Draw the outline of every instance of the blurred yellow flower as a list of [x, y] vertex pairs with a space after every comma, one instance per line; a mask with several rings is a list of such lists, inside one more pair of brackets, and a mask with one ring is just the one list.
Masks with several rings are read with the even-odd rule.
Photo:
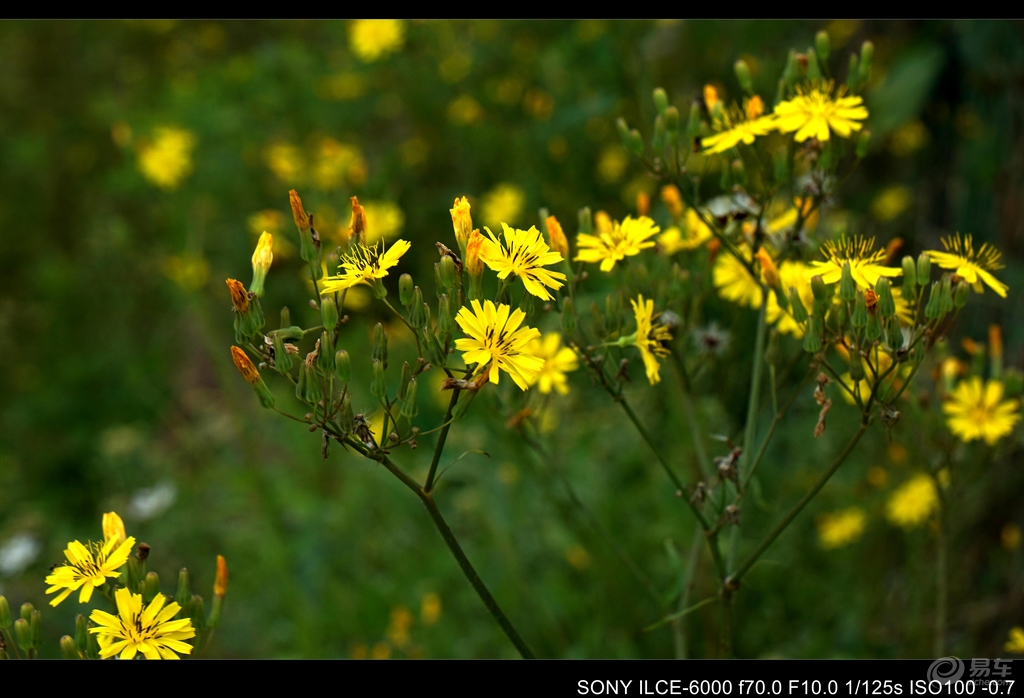
[[1010, 653], [1017, 654], [1024, 654], [1024, 629], [1020, 626], [1014, 626], [1009, 632], [1007, 641], [1004, 646], [1004, 650]]
[[530, 353], [543, 359], [544, 365], [531, 383], [537, 384], [542, 394], [549, 394], [553, 388], [560, 394], [567, 394], [569, 390], [565, 374], [578, 369], [578, 358], [572, 349], [561, 345], [561, 334], [557, 332], [551, 332], [544, 335], [542, 339], [534, 339], [527, 348]]
[[846, 87], [840, 87], [834, 98], [832, 94], [833, 88], [832, 82], [814, 86], [807, 90], [798, 87], [798, 94], [793, 98], [780, 103], [774, 108], [775, 126], [781, 133], [796, 132], [794, 139], [801, 142], [813, 137], [820, 141], [829, 141], [831, 131], [842, 137], [849, 137], [853, 131], [860, 131], [863, 125], [859, 123], [868, 117], [868, 110], [863, 105], [863, 99], [859, 96], [844, 96]]
[[390, 616], [390, 621], [386, 633], [390, 643], [399, 649], [401, 649], [408, 645], [410, 638], [409, 631], [412, 626], [414, 621], [412, 613], [405, 606], [398, 606], [392, 609]]
[[259, 235], [264, 231], [277, 235], [287, 220], [285, 216], [279, 211], [272, 209], [266, 209], [252, 214], [248, 219], [248, 225], [250, 232], [255, 235]]
[[447, 112], [449, 121], [458, 125], [471, 125], [481, 120], [484, 116], [484, 112], [483, 108], [477, 100], [470, 95], [461, 95], [453, 100], [449, 103]]
[[1001, 530], [1000, 541], [1003, 548], [1011, 552], [1015, 550], [1020, 546], [1022, 538], [1022, 534], [1020, 526], [1012, 522], [1008, 522]]
[[886, 517], [893, 524], [908, 529], [916, 527], [926, 522], [938, 506], [938, 495], [932, 478], [925, 474], [919, 474], [905, 483], [890, 496], [886, 506]]
[[849, 261], [853, 279], [860, 289], [873, 288], [881, 276], [893, 277], [902, 275], [902, 268], [887, 267], [883, 263], [887, 255], [885, 249], [873, 249], [875, 245], [875, 238], [845, 237], [836, 242], [826, 241], [821, 251], [826, 261], [811, 261], [811, 268], [807, 273], [809, 278], [815, 275], [821, 275], [824, 283], [831, 284], [840, 281], [844, 264]]
[[821, 546], [825, 549], [833, 549], [846, 546], [858, 540], [862, 535], [866, 527], [867, 517], [865, 511], [857, 507], [852, 507], [847, 509], [819, 516], [816, 522]]
[[437, 622], [441, 616], [442, 606], [441, 598], [437, 593], [429, 592], [422, 597], [421, 604], [421, 619], [425, 626], [430, 626]]
[[686, 218], [685, 223], [682, 227], [673, 226], [657, 237], [659, 249], [665, 254], [670, 256], [682, 251], [697, 249], [713, 237], [712, 231], [704, 222], [693, 208], [686, 210]]
[[389, 659], [391, 656], [391, 647], [389, 643], [385, 641], [381, 641], [374, 644], [370, 655], [372, 659]]
[[890, 138], [889, 147], [892, 153], [898, 157], [903, 157], [914, 153], [926, 144], [929, 138], [929, 131], [919, 119], [906, 124], [895, 131]]
[[398, 51], [405, 42], [405, 26], [403, 21], [394, 19], [376, 20], [368, 19], [352, 20], [349, 25], [349, 46], [359, 60], [368, 63], [377, 61], [388, 54]]
[[942, 408], [947, 417], [947, 424], [951, 432], [962, 441], [967, 442], [982, 438], [989, 445], [993, 445], [1001, 438], [1011, 433], [1015, 424], [1020, 420], [1020, 403], [1016, 400], [1003, 400], [1004, 385], [1001, 381], [989, 380], [983, 384], [981, 378], [976, 376], [962, 380], [943, 404]]
[[171, 255], [165, 258], [163, 265], [164, 274], [186, 291], [195, 291], [206, 285], [209, 276], [210, 268], [209, 262], [205, 258], [188, 254], [181, 255]]
[[158, 593], [144, 610], [142, 594], [132, 594], [126, 587], [116, 589], [115, 598], [118, 616], [97, 609], [92, 611], [90, 619], [96, 626], [89, 629], [90, 633], [96, 634], [100, 650], [99, 656], [104, 659], [119, 655], [119, 659], [130, 660], [140, 652], [148, 659], [179, 659], [176, 653], [190, 654], [193, 648], [183, 641], [195, 637], [196, 633], [190, 618], [173, 619], [182, 609], [176, 602], [166, 603], [166, 597]]
[[503, 221], [513, 226], [517, 223], [526, 203], [526, 194], [520, 187], [510, 183], [500, 183], [482, 197], [480, 206], [482, 218], [486, 225], [492, 228], [498, 228]]
[[367, 201], [362, 204], [366, 221], [365, 242], [371, 244], [379, 240], [390, 241], [402, 231], [405, 221], [405, 215], [403, 211], [396, 203], [389, 201]]
[[304, 158], [298, 147], [284, 142], [277, 142], [268, 145], [264, 153], [264, 159], [269, 168], [282, 183], [291, 186], [295, 186], [303, 182], [306, 166]]
[[319, 93], [323, 98], [338, 101], [354, 99], [359, 97], [366, 93], [368, 86], [365, 79], [359, 73], [351, 72], [344, 72], [325, 77], [321, 82], [319, 88]]
[[[742, 306], [759, 309], [762, 301], [761, 287], [743, 264], [730, 253], [722, 253], [717, 256], [713, 270], [713, 282], [721, 297]], [[780, 286], [785, 289], [795, 288], [806, 309], [813, 308], [813, 295], [810, 283], [809, 266], [802, 262], [786, 260], [778, 265], [778, 273]], [[799, 338], [803, 336], [803, 329], [793, 318], [790, 311], [783, 311], [777, 300], [775, 289], [768, 288], [768, 305], [766, 309], [766, 322], [777, 323], [777, 329], [781, 332], [794, 335]], [[749, 259], [749, 249], [745, 247], [741, 251]], [[759, 274], [763, 275], [759, 267]]]
[[187, 130], [175, 127], [159, 127], [154, 130], [152, 140], [141, 145], [138, 151], [138, 166], [144, 177], [156, 186], [166, 189], [174, 189], [192, 172], [193, 166], [191, 153], [196, 143], [195, 135]]
[[577, 239], [578, 254], [575, 260], [591, 263], [600, 262], [601, 271], [610, 272], [618, 262], [629, 256], [637, 255], [642, 250], [656, 245], [649, 238], [660, 232], [660, 228], [650, 218], [643, 216], [636, 219], [628, 216], [621, 224], [617, 221], [609, 225], [602, 225], [599, 221], [599, 216], [595, 216], [597, 235], [579, 233]]
[[365, 177], [366, 164], [359, 149], [352, 145], [341, 143], [332, 138], [323, 138], [318, 143], [312, 169], [313, 180], [316, 186], [324, 191], [334, 189], [342, 184], [346, 179], [353, 184], [361, 183]]
[[970, 234], [963, 238], [958, 232], [956, 235], [940, 239], [946, 252], [931, 250], [925, 252], [940, 268], [953, 270], [956, 275], [961, 277], [974, 288], [977, 293], [983, 293], [982, 281], [1003, 298], [1007, 297], [1008, 286], [994, 277], [990, 272], [1005, 267], [1001, 262], [1001, 253], [995, 248], [985, 242], [976, 253], [973, 247], [973, 238]]
[[566, 559], [572, 567], [579, 571], [585, 571], [591, 564], [591, 557], [586, 549], [577, 544], [571, 546], [566, 550], [565, 555]]
[[602, 151], [598, 159], [597, 166], [597, 172], [598, 178], [601, 182], [610, 184], [619, 181], [624, 174], [629, 163], [629, 156], [625, 149], [620, 145], [616, 144], [612, 144], [605, 147]]
[[894, 220], [910, 206], [912, 199], [910, 189], [902, 185], [893, 185], [885, 189], [874, 198], [871, 205], [871, 212], [876, 219], [885, 222]]
[[717, 132], [713, 135], [700, 139], [704, 154], [722, 153], [742, 143], [749, 145], [753, 143], [756, 137], [766, 135], [775, 128], [775, 116], [749, 116], [757, 112], [756, 108], [742, 111], [737, 107], [723, 114], [722, 118], [716, 121], [715, 127]]

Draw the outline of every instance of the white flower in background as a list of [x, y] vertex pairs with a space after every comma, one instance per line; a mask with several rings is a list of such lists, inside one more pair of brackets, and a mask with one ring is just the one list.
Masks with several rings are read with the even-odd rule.
[[147, 520], [158, 516], [165, 512], [175, 501], [177, 492], [174, 484], [165, 481], [151, 488], [143, 488], [138, 490], [133, 494], [129, 503], [129, 512], [132, 517], [139, 520]]
[[0, 576], [15, 576], [19, 574], [39, 556], [41, 545], [36, 537], [30, 533], [22, 532], [14, 535], [0, 545]]

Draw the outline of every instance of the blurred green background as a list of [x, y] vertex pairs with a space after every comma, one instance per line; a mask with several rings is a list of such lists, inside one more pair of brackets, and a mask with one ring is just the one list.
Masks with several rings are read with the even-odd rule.
[[[962, 357], [961, 337], [985, 341], [989, 323], [1003, 324], [1010, 367], [1024, 363], [1024, 25], [1020, 22], [471, 22], [413, 21], [365, 30], [350, 22], [4, 22], [0, 23], [0, 558], [0, 594], [44, 608], [49, 657], [78, 612], [74, 599], [49, 609], [42, 579], [70, 539], [99, 538], [101, 512], [118, 510], [131, 534], [153, 546], [151, 562], [171, 594], [178, 567], [190, 567], [195, 591], [210, 599], [215, 555], [224, 554], [232, 571], [225, 616], [209, 657], [507, 657], [515, 654], [454, 564], [419, 503], [386, 471], [338, 448], [323, 462], [319, 436], [260, 407], [229, 361], [232, 315], [223, 278], [249, 279], [249, 259], [259, 231], [275, 233], [275, 259], [263, 305], [273, 328], [281, 304], [306, 325], [315, 325], [287, 203], [288, 188], [298, 188], [326, 240], [339, 241], [355, 194], [366, 205], [371, 232], [415, 243], [400, 267], [428, 286], [435, 239], [454, 246], [448, 209], [455, 196], [470, 195], [476, 224], [535, 224], [544, 205], [574, 234], [576, 209], [585, 204], [622, 218], [655, 184], [617, 142], [616, 116], [650, 131], [652, 87], [663, 86], [683, 113], [709, 82], [730, 100], [739, 96], [731, 64], [746, 57], [758, 91], [770, 101], [789, 48], [805, 49], [822, 27], [832, 35], [832, 71], [844, 77], [846, 57], [867, 38], [876, 43], [875, 71], [866, 91], [873, 147], [818, 230], [902, 238], [907, 254], [937, 248], [939, 236], [960, 230], [1003, 250], [1010, 299], [975, 295], [947, 350]], [[903, 532], [884, 521], [884, 502], [894, 487], [937, 458], [955, 463], [949, 652], [960, 656], [999, 655], [1009, 627], [1024, 620], [1024, 569], [1020, 541], [1024, 496], [1020, 427], [996, 449], [954, 444], [935, 405], [906, 413], [891, 438], [878, 428], [747, 579], [737, 599], [737, 656], [925, 657], [931, 649], [934, 536], [927, 527]], [[575, 507], [553, 472], [506, 427], [508, 416], [494, 400], [452, 429], [447, 458], [475, 448], [444, 477], [437, 499], [484, 580], [539, 655], [561, 657], [669, 657], [673, 652], [670, 630], [640, 631], [664, 614]], [[661, 590], [677, 579], [665, 540], [686, 552], [693, 525], [617, 408], [580, 373], [569, 396], [555, 400], [548, 448], [586, 502]], [[757, 503], [747, 507], [741, 550], [789, 505], [852, 430], [853, 409], [838, 403], [823, 439], [810, 437], [817, 411], [808, 390], [768, 453]], [[753, 313], [711, 309], [733, 338], [698, 382], [700, 410], [712, 433], [736, 435], [746, 400]], [[652, 391], [635, 372], [633, 400], [665, 450], [693, 461], [670, 379]], [[862, 539], [828, 551], [819, 544], [815, 516], [856, 504], [870, 515]], [[716, 656], [716, 611], [713, 604], [687, 619], [692, 655]], [[365, 356], [370, 326], [388, 317], [365, 295], [349, 324], [348, 350]], [[434, 442], [424, 436], [420, 449], [395, 454], [412, 472], [423, 474]], [[441, 422], [444, 407], [427, 395], [420, 410], [424, 429]], [[413, 355], [393, 326], [393, 356]], [[295, 408], [284, 385], [271, 381], [280, 401]], [[693, 599], [712, 592], [705, 577]]]

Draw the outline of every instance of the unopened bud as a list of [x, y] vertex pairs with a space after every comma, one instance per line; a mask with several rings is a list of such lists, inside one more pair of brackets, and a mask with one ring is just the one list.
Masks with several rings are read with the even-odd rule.
[[635, 155], [639, 156], [643, 154], [644, 149], [642, 137], [640, 133], [637, 129], [630, 129], [627, 148]]
[[159, 577], [157, 573], [153, 571], [149, 571], [144, 578], [142, 594], [143, 599], [146, 604], [150, 603], [160, 591], [159, 590]]
[[823, 302], [829, 300], [823, 278], [819, 275], [814, 275], [811, 280], [812, 293], [816, 301]]
[[806, 322], [808, 318], [808, 314], [799, 293], [795, 287], [789, 287], [789, 304], [792, 310], [792, 316], [797, 323], [802, 323]]
[[37, 610], [33, 612], [29, 621], [32, 637], [33, 647], [37, 649], [41, 647], [43, 643], [43, 636], [41, 624], [41, 612]]
[[701, 113], [700, 104], [695, 101], [691, 105], [688, 121], [687, 130], [687, 136], [691, 139], [697, 138], [700, 134], [701, 126]]
[[618, 134], [624, 147], [629, 148], [630, 130], [627, 123], [624, 118], [620, 117], [615, 122]]
[[413, 328], [419, 330], [426, 326], [426, 318], [424, 310], [425, 305], [423, 301], [422, 292], [418, 286], [414, 288], [412, 301], [408, 319]]
[[944, 274], [942, 279], [940, 293], [940, 308], [942, 313], [945, 314], [951, 312], [954, 308], [954, 302], [952, 296], [952, 290], [951, 279], [948, 274]]
[[339, 315], [336, 303], [331, 295], [326, 295], [321, 297], [320, 307], [323, 325], [327, 331], [332, 331], [338, 326]]
[[439, 264], [440, 270], [441, 287], [448, 291], [456, 285], [456, 270], [454, 260], [450, 255], [445, 255], [441, 257]]
[[869, 41], [864, 41], [862, 45], [860, 58], [859, 79], [860, 84], [865, 84], [870, 80], [874, 49], [873, 43]]
[[803, 349], [807, 352], [813, 354], [818, 352], [821, 348], [822, 344], [820, 335], [822, 326], [820, 320], [817, 315], [810, 317], [808, 324], [807, 331], [804, 336]]
[[858, 351], [852, 351], [850, 356], [849, 365], [849, 373], [852, 380], [858, 382], [864, 379], [865, 375], [863, 365], [863, 361]]
[[859, 76], [859, 61], [856, 53], [851, 53], [848, 66], [848, 70], [847, 85], [851, 91], [856, 91], [860, 83]]
[[789, 86], [794, 85], [800, 76], [800, 69], [798, 65], [798, 61], [796, 51], [791, 49], [789, 52], [783, 75], [783, 78]]
[[78, 651], [84, 653], [88, 647], [88, 622], [84, 614], [77, 614], [75, 621], [75, 643]]
[[80, 657], [74, 639], [69, 635], [65, 635], [60, 638], [59, 645], [63, 658], [68, 659], [79, 659]]
[[322, 333], [317, 345], [317, 366], [327, 375], [335, 370], [334, 360], [335, 356], [334, 344], [331, 333], [325, 330]]
[[904, 299], [911, 300], [916, 294], [917, 277], [915, 260], [909, 256], [905, 256], [902, 261], [903, 281], [901, 289], [901, 294]]
[[679, 130], [680, 126], [680, 115], [678, 109], [674, 106], [669, 106], [664, 114], [665, 126], [674, 143]]
[[660, 153], [665, 147], [667, 143], [667, 131], [664, 116], [659, 114], [655, 119], [652, 138], [652, 147], [656, 153]]
[[919, 255], [917, 262], [917, 285], [926, 286], [930, 281], [931, 263], [930, 258], [926, 251]]
[[273, 259], [273, 238], [271, 234], [265, 231], [261, 235], [251, 260], [253, 273], [253, 278], [249, 291], [255, 295], [262, 297], [264, 293], [265, 280]]
[[454, 328], [454, 320], [451, 308], [451, 302], [448, 294], [442, 294], [438, 302], [438, 313], [437, 328], [439, 340], [442, 344], [446, 344], [448, 339]]
[[348, 232], [351, 245], [363, 245], [365, 242], [366, 230], [368, 225], [364, 208], [360, 205], [357, 197], [353, 195], [350, 199], [352, 210]]
[[830, 39], [828, 33], [822, 29], [816, 34], [815, 41], [816, 49], [821, 61], [826, 62], [830, 55]]
[[216, 573], [214, 587], [214, 595], [217, 597], [222, 597], [226, 594], [228, 587], [229, 575], [226, 560], [222, 555], [218, 555], [216, 559]]
[[868, 312], [864, 294], [859, 290], [855, 290], [856, 298], [852, 315], [850, 319], [854, 328], [862, 328], [866, 326], [868, 321]]
[[371, 390], [371, 394], [381, 400], [387, 396], [387, 384], [383, 365], [380, 360], [374, 359], [372, 363], [373, 367], [372, 371]]
[[300, 198], [295, 190], [289, 191], [289, 198], [294, 220], [300, 235], [300, 255], [303, 260], [307, 262], [314, 259], [318, 250], [317, 246], [314, 242], [312, 235], [312, 227], [310, 218], [304, 208]]
[[29, 602], [26, 602], [21, 605], [20, 610], [20, 617], [27, 621], [31, 618], [31, 614], [35, 611], [34, 605]]
[[464, 259], [466, 255], [466, 247], [473, 229], [470, 204], [465, 196], [455, 199], [453, 207], [450, 211], [456, 240]]
[[561, 226], [555, 216], [548, 216], [545, 220], [545, 226], [548, 233], [551, 249], [560, 254], [563, 258], [567, 258], [569, 253], [569, 248], [567, 239]]
[[293, 360], [286, 347], [283, 336], [279, 333], [273, 333], [274, 359], [274, 363], [277, 370], [284, 373], [288, 373], [291, 369], [293, 365]]
[[119, 545], [126, 540], [126, 531], [121, 517], [116, 512], [108, 512], [103, 514], [102, 521], [102, 526], [105, 542], [115, 538]]
[[411, 367], [407, 361], [403, 363], [398, 391], [398, 399], [403, 400], [406, 395], [409, 383], [412, 377]]
[[941, 304], [939, 299], [940, 293], [941, 283], [937, 281], [931, 284], [928, 301], [925, 308], [925, 316], [931, 320], [941, 315]]
[[892, 317], [888, 321], [887, 336], [887, 344], [892, 352], [896, 352], [903, 347], [903, 336], [898, 318]]
[[29, 622], [23, 618], [18, 618], [14, 624], [15, 631], [14, 635], [17, 643], [21, 650], [26, 652], [33, 648], [32, 631]]
[[889, 318], [896, 314], [895, 301], [891, 289], [891, 283], [887, 277], [881, 276], [876, 283], [875, 289], [878, 299], [878, 310], [884, 318]]
[[405, 273], [400, 276], [399, 283], [399, 291], [401, 304], [408, 309], [412, 302], [414, 285], [413, 279], [409, 274]]
[[594, 229], [592, 213], [590, 207], [583, 207], [578, 210], [578, 232], [585, 234], [592, 234]]
[[839, 289], [839, 297], [842, 301], [847, 302], [855, 300], [857, 288], [852, 276], [851, 264], [848, 261], [843, 264]]
[[176, 591], [175, 600], [180, 606], [184, 607], [188, 604], [192, 597], [192, 592], [190, 588], [189, 574], [187, 568], [182, 568], [179, 572], [178, 586]]
[[865, 129], [859, 134], [856, 146], [856, 158], [861, 159], [867, 155], [870, 143], [871, 135], [871, 130]]
[[275, 403], [274, 397], [264, 382], [257, 369], [244, 351], [238, 347], [232, 345], [231, 352], [233, 361], [236, 367], [245, 380], [252, 386], [258, 397], [261, 405], [265, 408], [272, 408]]
[[400, 413], [403, 417], [410, 418], [414, 417], [418, 414], [417, 391], [417, 379], [411, 379], [408, 384], [405, 393]]
[[658, 87], [653, 90], [653, 100], [658, 114], [663, 116], [668, 108], [669, 104], [667, 93], [663, 88]]
[[868, 318], [868, 322], [865, 331], [865, 336], [870, 342], [874, 342], [882, 337], [882, 322], [879, 313], [869, 313]]
[[334, 364], [336, 375], [343, 384], [347, 384], [351, 378], [351, 360], [349, 354], [346, 350], [339, 350], [335, 353]]
[[373, 329], [373, 334], [372, 359], [382, 362], [382, 368], [386, 369], [388, 365], [388, 337], [381, 323], [377, 323]]
[[821, 76], [821, 72], [816, 51], [812, 48], [809, 48], [806, 53], [807, 65], [807, 71], [806, 75], [808, 80], [817, 81]]
[[740, 59], [735, 62], [734, 67], [735, 74], [738, 82], [743, 91], [749, 94], [753, 94], [753, 87], [751, 73], [748, 65], [745, 60]]
[[0, 595], [0, 629], [6, 629], [10, 628], [12, 621], [9, 604], [6, 598], [2, 595]]

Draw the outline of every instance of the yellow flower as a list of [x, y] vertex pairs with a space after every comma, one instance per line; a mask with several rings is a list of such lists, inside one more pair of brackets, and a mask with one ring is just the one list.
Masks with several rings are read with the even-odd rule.
[[454, 200], [453, 208], [450, 209], [456, 240], [462, 252], [465, 257], [465, 250], [473, 229], [471, 214], [471, 205], [465, 196]]
[[351, 49], [360, 60], [367, 63], [374, 62], [389, 53], [395, 52], [401, 48], [405, 39], [405, 27], [403, 21], [394, 19], [378, 20], [364, 19], [352, 21], [349, 26], [349, 41]]
[[847, 509], [820, 516], [816, 522], [821, 546], [826, 549], [831, 549], [843, 547], [858, 540], [865, 530], [867, 517], [865, 511], [857, 507], [852, 507]]
[[578, 358], [573, 350], [568, 347], [561, 346], [561, 335], [557, 332], [544, 334], [543, 339], [534, 339], [527, 348], [530, 353], [543, 359], [544, 365], [531, 383], [538, 384], [541, 393], [548, 394], [554, 389], [560, 394], [566, 395], [569, 391], [565, 373], [578, 370]]
[[264, 290], [265, 280], [273, 260], [273, 236], [269, 233], [264, 231], [259, 239], [252, 258], [253, 280], [250, 286], [250, 292], [257, 296], [263, 296]]
[[647, 377], [652, 386], [660, 381], [660, 366], [657, 357], [666, 356], [670, 353], [665, 344], [670, 343], [672, 338], [668, 328], [655, 322], [654, 307], [654, 300], [645, 300], [641, 293], [636, 300], [630, 299], [637, 325], [637, 332], [631, 337], [625, 337], [620, 340], [620, 344], [636, 346], [640, 351]]
[[982, 281], [1004, 299], [1007, 295], [1008, 287], [993, 276], [990, 271], [1001, 269], [1005, 266], [1000, 263], [1001, 253], [996, 249], [987, 243], [983, 243], [980, 249], [975, 253], [972, 234], [964, 238], [958, 233], [954, 236], [941, 239], [945, 252], [929, 250], [925, 252], [941, 268], [955, 270], [954, 273], [972, 285], [977, 294], [983, 292]]
[[388, 275], [388, 270], [396, 265], [401, 257], [411, 248], [410, 243], [404, 240], [398, 240], [385, 252], [381, 241], [371, 246], [356, 245], [350, 253], [343, 256], [339, 268], [343, 272], [338, 276], [326, 277], [321, 286], [321, 294], [331, 293], [347, 289], [359, 284], [374, 285]]
[[663, 187], [661, 191], [661, 199], [665, 204], [669, 212], [674, 218], [678, 218], [682, 216], [684, 209], [684, 205], [681, 197], [681, 193], [677, 186], [671, 184]]
[[174, 127], [161, 127], [154, 130], [153, 141], [140, 148], [138, 155], [138, 167], [146, 179], [157, 186], [166, 189], [175, 189], [193, 170], [191, 152], [195, 145], [196, 139], [192, 133], [186, 130]]
[[455, 320], [469, 337], [457, 339], [455, 345], [458, 350], [463, 352], [462, 359], [467, 364], [478, 364], [480, 368], [488, 370], [490, 382], [497, 384], [499, 380], [499, 368], [507, 372], [520, 389], [525, 390], [544, 365], [544, 360], [531, 354], [528, 348], [530, 341], [540, 337], [539, 330], [526, 326], [520, 327], [526, 315], [520, 308], [510, 313], [510, 306], [503, 304], [496, 305], [488, 299], [482, 307], [479, 301], [474, 299], [471, 303], [472, 311], [466, 307], [461, 308]]
[[[761, 288], [744, 265], [731, 254], [725, 253], [717, 256], [713, 270], [713, 282], [721, 297], [742, 306], [759, 309], [762, 301]], [[801, 262], [787, 260], [779, 264], [777, 270], [780, 285], [782, 289], [796, 288], [805, 308], [813, 308], [813, 295], [810, 284], [809, 266]], [[766, 309], [766, 322], [771, 323], [778, 322], [777, 327], [778, 331], [793, 335], [799, 338], [803, 336], [803, 329], [792, 317], [791, 312], [784, 311], [778, 302], [775, 290], [770, 288], [768, 292], [768, 305]], [[749, 260], [749, 248], [743, 248], [742, 251]]]
[[102, 522], [102, 527], [104, 535], [104, 540], [108, 541], [113, 538], [120, 544], [126, 540], [127, 536], [123, 522], [119, 515], [114, 512], [103, 513]]
[[844, 97], [845, 88], [841, 87], [835, 97], [832, 96], [832, 83], [812, 87], [806, 94], [801, 90], [795, 98], [779, 103], [774, 110], [775, 120], [774, 125], [781, 133], [796, 132], [794, 139], [801, 142], [813, 136], [820, 141], [829, 141], [831, 131], [843, 137], [849, 137], [853, 131], [860, 131], [863, 125], [859, 123], [868, 117], [868, 112], [861, 97], [857, 96]]
[[509, 183], [500, 183], [482, 197], [480, 206], [484, 223], [496, 229], [503, 222], [509, 222], [515, 224], [518, 220], [526, 203], [526, 194], [520, 187]]
[[891, 495], [886, 506], [886, 515], [889, 521], [895, 525], [908, 529], [916, 527], [926, 522], [938, 505], [938, 495], [932, 478], [924, 473], [914, 477], [899, 488]]
[[558, 279], [566, 279], [565, 273], [548, 271], [542, 267], [564, 261], [558, 252], [551, 251], [540, 232], [533, 226], [528, 230], [513, 229], [502, 222], [504, 245], [488, 230], [489, 239], [484, 239], [478, 255], [503, 281], [512, 273], [521, 278], [527, 291], [531, 294], [544, 300], [553, 300], [551, 295], [544, 286], [557, 289], [563, 285]]
[[671, 256], [680, 251], [697, 249], [713, 236], [711, 229], [707, 226], [694, 209], [687, 209], [685, 225], [681, 228], [673, 226], [657, 237], [657, 241], [660, 249], [667, 255]]
[[610, 272], [618, 261], [637, 254], [643, 249], [653, 247], [655, 243], [647, 239], [660, 232], [660, 228], [648, 217], [642, 216], [637, 219], [628, 217], [620, 223], [616, 221], [608, 229], [602, 230], [599, 226], [597, 235], [579, 233], [577, 239], [578, 255], [574, 260], [593, 263], [600, 262], [601, 271]]
[[425, 626], [429, 626], [435, 624], [441, 616], [442, 604], [440, 596], [436, 593], [432, 592], [428, 592], [422, 597], [421, 604], [421, 619]]
[[980, 377], [971, 377], [960, 382], [949, 397], [943, 404], [943, 411], [947, 416], [947, 424], [951, 432], [965, 443], [977, 439], [984, 439], [987, 444], [993, 445], [1001, 438], [1011, 433], [1020, 416], [1019, 412], [1020, 404], [1017, 400], [1002, 400], [1004, 392], [1004, 385], [1001, 381], [989, 380], [984, 386]]
[[115, 593], [118, 616], [96, 609], [91, 612], [90, 620], [98, 625], [89, 629], [96, 635], [100, 648], [100, 657], [106, 659], [120, 654], [120, 659], [130, 660], [140, 652], [148, 659], [179, 659], [176, 653], [190, 654], [193, 647], [182, 641], [195, 637], [196, 633], [189, 618], [172, 620], [182, 608], [176, 602], [166, 603], [166, 598], [158, 593], [144, 610], [141, 594], [132, 594], [127, 588], [121, 587]]
[[866, 239], [859, 237], [848, 238], [844, 237], [837, 242], [826, 241], [821, 252], [827, 261], [812, 261], [808, 276], [821, 275], [825, 284], [837, 283], [841, 278], [844, 263], [849, 262], [853, 279], [860, 289], [873, 288], [881, 276], [893, 277], [902, 275], [902, 269], [884, 266], [881, 262], [886, 258], [886, 251], [882, 249], [874, 250], [875, 241], [874, 237]]
[[700, 139], [705, 154], [721, 153], [734, 147], [741, 142], [748, 145], [752, 144], [756, 137], [765, 135], [775, 128], [775, 115], [761, 116], [763, 105], [759, 97], [747, 101], [743, 110], [735, 106], [716, 120], [715, 126], [717, 134]]
[[61, 565], [45, 578], [46, 583], [52, 585], [46, 590], [47, 594], [63, 589], [49, 604], [54, 607], [63, 601], [74, 591], [81, 588], [79, 603], [87, 603], [90, 599], [94, 589], [106, 583], [107, 579], [118, 577], [120, 568], [126, 564], [129, 555], [135, 543], [134, 537], [127, 537], [123, 542], [114, 537], [110, 537], [102, 544], [91, 542], [86, 546], [76, 540], [70, 543], [64, 552], [69, 564]]
[[1024, 654], [1024, 629], [1020, 626], [1014, 626], [1009, 632], [1007, 641], [1004, 646], [1004, 651], [1015, 654]]
[[367, 201], [362, 204], [366, 221], [365, 243], [369, 244], [381, 240], [389, 241], [402, 231], [405, 221], [405, 215], [403, 211], [396, 203], [388, 201]]

